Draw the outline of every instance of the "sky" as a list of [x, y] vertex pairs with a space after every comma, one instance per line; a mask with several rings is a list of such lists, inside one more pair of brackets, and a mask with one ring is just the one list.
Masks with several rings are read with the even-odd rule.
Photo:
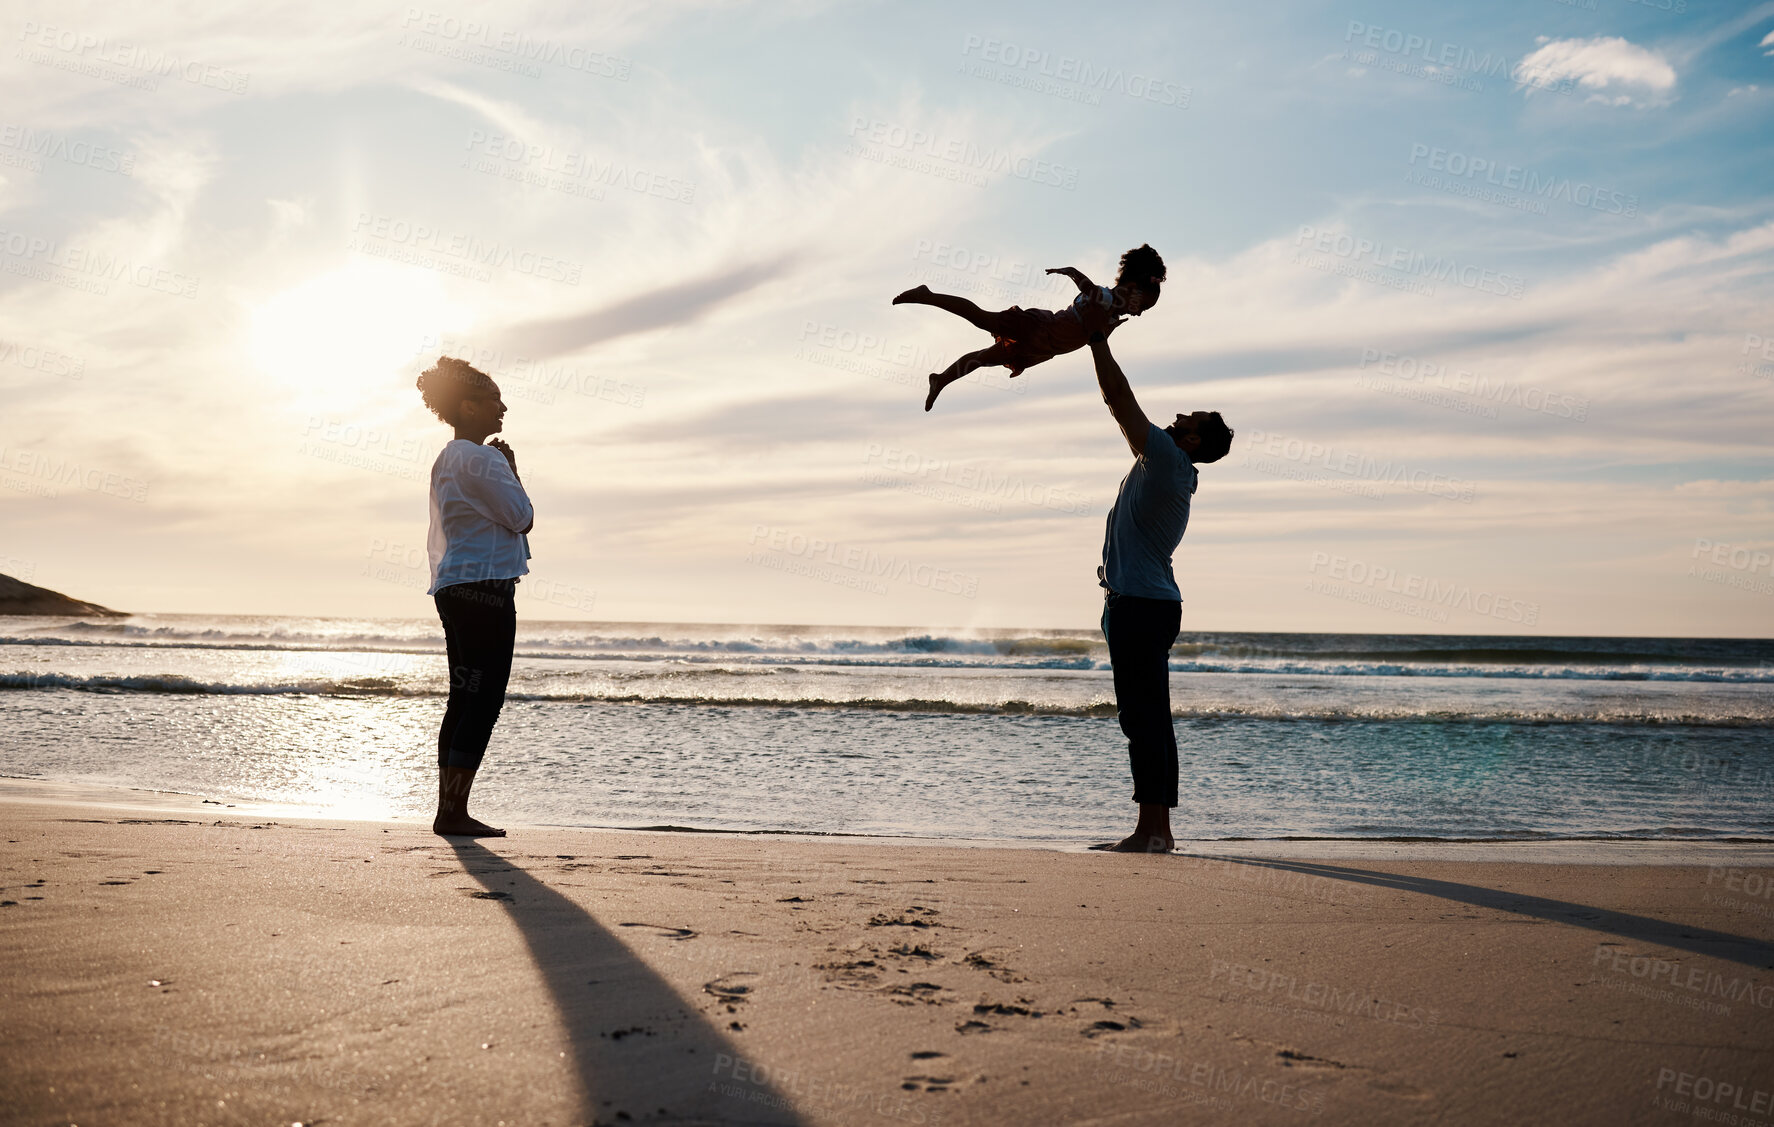
[[1205, 467], [1176, 565], [1187, 630], [1750, 636], [1774, 635], [1774, 4], [1544, 0], [1456, 6], [1374, 2], [1132, 5], [808, 3], [8, 5], [0, 108], [0, 572], [131, 612], [424, 617], [428, 467], [450, 432], [422, 407], [413, 379], [444, 353], [473, 361], [502, 385], [508, 439], [537, 512], [520, 618], [1032, 628], [1093, 626], [1104, 518], [1132, 458], [1098, 393], [1087, 350], [1025, 371], [982, 370], [922, 411], [926, 375], [988, 338], [948, 312], [889, 301], [919, 282], [993, 307], [1061, 308], [1076, 290], [1044, 270], [1067, 265], [1109, 284], [1122, 251], [1149, 242], [1169, 266], [1160, 303], [1115, 331], [1111, 344], [1148, 416], [1218, 409], [1237, 432], [1230, 455]]

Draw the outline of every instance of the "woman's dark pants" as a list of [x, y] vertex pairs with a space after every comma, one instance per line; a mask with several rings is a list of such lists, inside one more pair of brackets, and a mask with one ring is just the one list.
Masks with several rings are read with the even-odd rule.
[[1109, 649], [1120, 726], [1127, 739], [1134, 786], [1134, 802], [1176, 807], [1178, 790], [1178, 757], [1170, 709], [1168, 657], [1180, 629], [1181, 602], [1107, 593], [1101, 627]]
[[506, 695], [515, 641], [515, 579], [502, 579], [451, 585], [433, 595], [445, 634], [450, 680], [449, 698], [438, 739], [438, 766], [478, 770]]

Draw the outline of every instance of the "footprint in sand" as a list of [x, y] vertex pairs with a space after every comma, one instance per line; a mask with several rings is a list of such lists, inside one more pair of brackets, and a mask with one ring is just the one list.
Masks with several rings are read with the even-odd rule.
[[635, 922], [625, 922], [618, 925], [625, 928], [641, 928], [652, 929], [664, 937], [676, 941], [685, 940], [696, 937], [698, 933], [686, 928]]
[[882, 989], [881, 993], [897, 1004], [904, 1005], [911, 1005], [919, 1002], [936, 1005], [944, 1004], [947, 1000], [940, 995], [946, 988], [938, 984], [923, 982], [916, 982], [909, 984], [897, 984]]
[[726, 1003], [730, 1011], [738, 1004], [748, 1000], [754, 989], [753, 984], [740, 980], [757, 978], [756, 972], [732, 972], [703, 984], [703, 991]]
[[871, 989], [879, 982], [879, 972], [884, 968], [874, 959], [864, 958], [856, 960], [814, 964], [812, 969], [824, 972], [825, 981], [834, 983], [843, 988], [860, 989]]
[[896, 926], [919, 928], [923, 929], [944, 926], [930, 918], [937, 914], [936, 910], [928, 907], [913, 905], [896, 915], [881, 913], [870, 918], [867, 922], [867, 926], [875, 927]]
[[962, 960], [962, 964], [974, 969], [983, 971], [995, 978], [1006, 983], [1023, 982], [1026, 978], [1012, 970], [987, 952], [995, 949], [969, 952]]

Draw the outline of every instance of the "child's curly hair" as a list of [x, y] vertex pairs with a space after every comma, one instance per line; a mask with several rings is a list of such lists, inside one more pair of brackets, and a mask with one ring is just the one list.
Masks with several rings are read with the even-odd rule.
[[416, 382], [426, 406], [444, 423], [455, 426], [462, 400], [475, 393], [499, 395], [499, 387], [490, 377], [463, 360], [441, 355], [435, 365], [421, 373]]
[[1146, 308], [1156, 304], [1166, 275], [1166, 267], [1159, 253], [1146, 243], [1121, 255], [1116, 286], [1131, 285], [1147, 295]]

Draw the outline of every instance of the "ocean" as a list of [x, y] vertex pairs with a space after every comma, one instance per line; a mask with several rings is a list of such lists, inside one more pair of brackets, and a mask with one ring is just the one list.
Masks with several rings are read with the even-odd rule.
[[[1130, 782], [1104, 644], [1095, 630], [919, 631], [893, 628], [520, 621], [511, 692], [476, 789], [475, 812], [496, 823], [878, 835], [980, 841], [1075, 844], [1116, 838], [1131, 826]], [[1171, 653], [1172, 696], [1181, 765], [1181, 802], [1172, 821], [1179, 839], [1774, 840], [1774, 641], [1628, 638], [1242, 633], [1185, 633]], [[0, 775], [181, 793], [227, 802], [274, 802], [338, 817], [428, 817], [435, 789], [435, 732], [447, 690], [440, 630], [435, 620], [141, 615], [120, 619], [0, 617]]]

